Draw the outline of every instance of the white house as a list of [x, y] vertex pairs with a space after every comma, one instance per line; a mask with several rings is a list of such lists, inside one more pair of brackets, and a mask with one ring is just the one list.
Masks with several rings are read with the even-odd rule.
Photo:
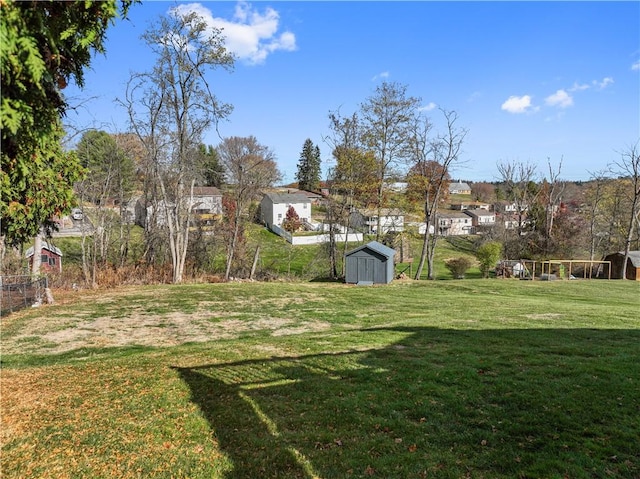
[[465, 235], [472, 234], [473, 226], [471, 217], [464, 213], [455, 211], [444, 211], [442, 212], [438, 212], [438, 221], [439, 235], [444, 236]]
[[279, 193], [271, 192], [264, 194], [260, 204], [262, 221], [269, 227], [275, 225], [280, 227], [285, 219], [287, 211], [290, 206], [294, 208], [299, 217], [300, 221], [310, 223], [311, 221], [311, 200], [304, 194], [299, 192], [295, 193]]
[[496, 217], [494, 212], [478, 209], [472, 209], [470, 210], [464, 210], [464, 213], [469, 216], [472, 220], [472, 224], [476, 233], [479, 229], [481, 230], [484, 228], [488, 228], [496, 224]]
[[[197, 221], [209, 215], [217, 215], [222, 214], [222, 194], [218, 188], [214, 187], [194, 187], [193, 192], [193, 196], [189, 198], [189, 203], [193, 215], [193, 219]], [[161, 200], [157, 202], [157, 212], [152, 204], [144, 205], [144, 198], [139, 198], [135, 204], [135, 223], [141, 226], [145, 226], [147, 222], [154, 219], [156, 224], [163, 226], [167, 224], [166, 213], [166, 208], [171, 209], [175, 208], [175, 204]]]
[[[354, 228], [362, 230], [366, 234], [375, 234], [378, 226], [378, 213], [377, 209], [368, 209], [364, 210], [355, 210], [350, 213], [350, 223]], [[404, 213], [400, 210], [396, 208], [382, 208], [380, 211], [380, 225], [381, 233], [384, 234], [391, 231], [398, 232], [404, 231]]]

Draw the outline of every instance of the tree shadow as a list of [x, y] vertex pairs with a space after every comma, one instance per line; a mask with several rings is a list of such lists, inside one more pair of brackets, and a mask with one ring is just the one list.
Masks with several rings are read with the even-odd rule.
[[358, 344], [389, 344], [381, 348], [263, 359], [175, 368], [191, 390], [191, 398], [204, 414], [221, 449], [230, 457], [235, 467], [226, 477], [238, 478], [451, 477], [568, 477], [637, 477], [640, 472], [640, 442], [633, 424], [640, 410], [640, 330], [441, 330], [433, 328], [375, 328], [350, 332]]

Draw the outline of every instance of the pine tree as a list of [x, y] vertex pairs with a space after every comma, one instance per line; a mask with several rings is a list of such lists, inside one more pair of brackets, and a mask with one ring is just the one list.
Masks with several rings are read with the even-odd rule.
[[311, 139], [307, 139], [304, 144], [297, 167], [296, 179], [301, 190], [314, 191], [318, 189], [320, 184], [320, 167], [321, 163], [319, 147], [314, 145]]

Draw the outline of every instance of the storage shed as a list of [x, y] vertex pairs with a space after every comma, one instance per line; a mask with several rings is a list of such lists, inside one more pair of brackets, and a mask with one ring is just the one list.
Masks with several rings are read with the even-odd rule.
[[[41, 249], [41, 267], [43, 271], [60, 273], [62, 270], [62, 257], [63, 255], [61, 250], [55, 246], [47, 242], [42, 242]], [[26, 251], [25, 256], [29, 262], [29, 267], [31, 268], [33, 263], [34, 247], [32, 246]]]
[[[625, 271], [626, 279], [640, 281], [640, 251], [629, 251], [629, 256]], [[624, 252], [618, 252], [607, 255], [604, 259], [606, 261], [611, 261], [611, 279], [621, 279], [622, 264], [625, 256]]]
[[346, 265], [345, 283], [353, 284], [387, 284], [391, 282], [394, 276], [394, 262], [395, 250], [375, 241], [373, 241], [347, 252], [345, 257]]

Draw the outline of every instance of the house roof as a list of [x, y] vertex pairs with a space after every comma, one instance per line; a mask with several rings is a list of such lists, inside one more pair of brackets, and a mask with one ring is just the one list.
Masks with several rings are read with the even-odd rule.
[[445, 211], [438, 211], [437, 215], [439, 219], [450, 218], [467, 219], [470, 217], [464, 212], [451, 210], [447, 210]]
[[[43, 241], [41, 245], [42, 249], [45, 249], [52, 252], [61, 257], [63, 256], [63, 254], [61, 250], [55, 246], [45, 241]], [[34, 247], [32, 246], [26, 250], [25, 257], [28, 258], [32, 256], [33, 256]]]
[[393, 258], [395, 255], [395, 250], [380, 243], [376, 241], [372, 241], [368, 243], [354, 249], [346, 253], [347, 256], [362, 250], [365, 249], [369, 249], [382, 255], [388, 258]]
[[470, 186], [466, 183], [460, 181], [455, 183], [450, 183], [449, 187], [449, 191], [456, 190], [471, 190]]
[[305, 194], [301, 193], [280, 193], [268, 192], [270, 193], [265, 193], [265, 197], [267, 197], [271, 200], [273, 204], [301, 203], [311, 203], [311, 201]]
[[481, 216], [486, 217], [494, 217], [495, 213], [490, 211], [479, 209], [474, 209], [472, 210], [464, 210], [464, 213], [470, 216], [481, 217]]

